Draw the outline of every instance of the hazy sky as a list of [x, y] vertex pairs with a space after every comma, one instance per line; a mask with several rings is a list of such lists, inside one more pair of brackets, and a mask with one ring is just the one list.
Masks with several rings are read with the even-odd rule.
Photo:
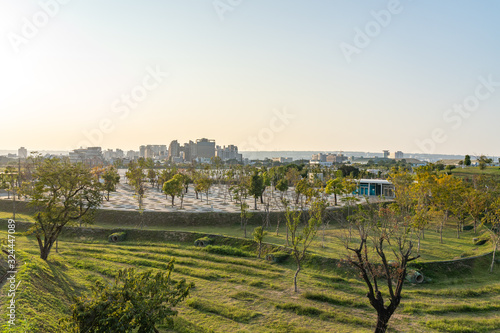
[[214, 139], [221, 145], [236, 144], [243, 150], [331, 150], [390, 151], [500, 155], [496, 132], [500, 122], [500, 1], [423, 0], [419, 1], [249, 0], [161, 0], [154, 1], [110, 0], [44, 0], [38, 1], [0, 0], [0, 104], [1, 116], [0, 149], [74, 149], [81, 145], [97, 145], [107, 148], [137, 149], [140, 144], [167, 144], [175, 138], [182, 142], [203, 137]]

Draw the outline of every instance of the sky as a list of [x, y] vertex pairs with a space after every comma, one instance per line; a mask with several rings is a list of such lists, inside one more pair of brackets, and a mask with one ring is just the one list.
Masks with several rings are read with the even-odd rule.
[[351, 1], [317, 0], [145, 0], [51, 0], [29, 1], [0, 0], [0, 150], [18, 149], [22, 145], [30, 150], [71, 150], [85, 145], [137, 150], [143, 144], [168, 144], [175, 139], [182, 143], [200, 138], [214, 139], [220, 145], [236, 144], [242, 150], [380, 151], [384, 149], [412, 153], [500, 155], [496, 138], [500, 115], [500, 26], [498, 1], [428, 0]]

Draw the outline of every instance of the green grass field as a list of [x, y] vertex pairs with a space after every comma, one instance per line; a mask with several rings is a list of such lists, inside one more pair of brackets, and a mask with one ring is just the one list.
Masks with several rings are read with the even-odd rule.
[[493, 176], [496, 178], [500, 178], [500, 168], [495, 166], [489, 166], [484, 169], [485, 170], [480, 170], [479, 167], [469, 167], [463, 168], [459, 167], [454, 169], [451, 171], [453, 175], [465, 178], [470, 177], [473, 175], [486, 175]]
[[[273, 264], [257, 258], [215, 254], [193, 246], [192, 243], [164, 242], [159, 243], [129, 240], [122, 243], [111, 244], [103, 239], [90, 239], [66, 238], [59, 241], [59, 253], [52, 252], [48, 262], [38, 259], [38, 248], [34, 237], [18, 236], [16, 248], [23, 264], [19, 269], [18, 278], [22, 282], [18, 291], [17, 313], [20, 327], [19, 332], [54, 332], [58, 320], [68, 315], [72, 297], [86, 291], [97, 279], [110, 279], [116, 270], [126, 267], [135, 267], [139, 269], [163, 269], [173, 257], [176, 261], [173, 278], [184, 278], [196, 285], [187, 301], [181, 304], [174, 329], [160, 328], [161, 332], [369, 332], [373, 330], [376, 317], [365, 296], [365, 286], [356, 275], [332, 265], [327, 266], [311, 261], [299, 276], [299, 293], [293, 293], [292, 279], [295, 268], [293, 263]], [[423, 270], [432, 280], [420, 285], [406, 284], [402, 303], [390, 323], [390, 332], [500, 332], [500, 268], [496, 266], [494, 274], [487, 273], [490, 258], [476, 260], [475, 265]], [[454, 234], [450, 231], [443, 248], [438, 247], [428, 250], [436, 256], [447, 246], [457, 249], [442, 253], [443, 257], [450, 257], [461, 251], [468, 241], [462, 237], [463, 244], [458, 241], [451, 246]], [[0, 318], [6, 318], [6, 286], [3, 286], [0, 298]], [[435, 233], [429, 230], [425, 238], [430, 244], [436, 244]], [[246, 247], [242, 255], [254, 253], [252, 248]], [[284, 242], [283, 238], [268, 238], [276, 243]], [[344, 250], [339, 249], [335, 257], [341, 257]], [[321, 253], [319, 243], [314, 248], [316, 253]], [[487, 248], [474, 250], [469, 251], [486, 252]], [[7, 234], [2, 230], [0, 238]]]

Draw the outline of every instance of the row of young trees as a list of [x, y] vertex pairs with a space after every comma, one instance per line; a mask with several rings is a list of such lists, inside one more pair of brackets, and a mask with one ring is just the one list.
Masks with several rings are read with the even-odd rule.
[[[440, 242], [443, 243], [443, 229], [454, 219], [457, 239], [459, 238], [467, 221], [472, 221], [472, 227], [475, 234], [479, 225], [486, 227], [490, 234], [494, 253], [497, 249], [500, 239], [499, 235], [500, 197], [500, 184], [495, 178], [475, 175], [470, 178], [463, 179], [444, 173], [439, 173], [428, 167], [418, 167], [413, 174], [406, 171], [396, 170], [390, 175], [390, 179], [395, 186], [395, 199], [403, 216], [411, 221], [412, 226], [416, 233], [418, 241], [417, 248], [417, 254], [420, 250], [420, 240], [425, 236], [425, 230], [434, 226], [440, 235]], [[494, 257], [491, 268], [493, 268]]]

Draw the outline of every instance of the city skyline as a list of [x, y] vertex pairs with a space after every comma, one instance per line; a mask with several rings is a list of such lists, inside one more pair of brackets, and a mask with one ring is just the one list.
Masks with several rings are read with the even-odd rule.
[[0, 27], [2, 34], [0, 61], [0, 105], [3, 111], [1, 150], [16, 150], [21, 146], [34, 150], [73, 150], [84, 144], [106, 148], [137, 149], [140, 142], [167, 144], [176, 138], [181, 144], [196, 136], [238, 146], [241, 151], [330, 151], [334, 150], [363, 151], [399, 150], [410, 153], [500, 155], [492, 136], [500, 119], [500, 70], [496, 61], [500, 53], [497, 43], [500, 31], [495, 14], [500, 5], [492, 0], [473, 3], [466, 1], [375, 1], [364, 3], [320, 1], [314, 4], [304, 1], [249, 2], [241, 1], [167, 1], [142, 4], [132, 1], [87, 2], [45, 0], [31, 3], [0, 1]]

